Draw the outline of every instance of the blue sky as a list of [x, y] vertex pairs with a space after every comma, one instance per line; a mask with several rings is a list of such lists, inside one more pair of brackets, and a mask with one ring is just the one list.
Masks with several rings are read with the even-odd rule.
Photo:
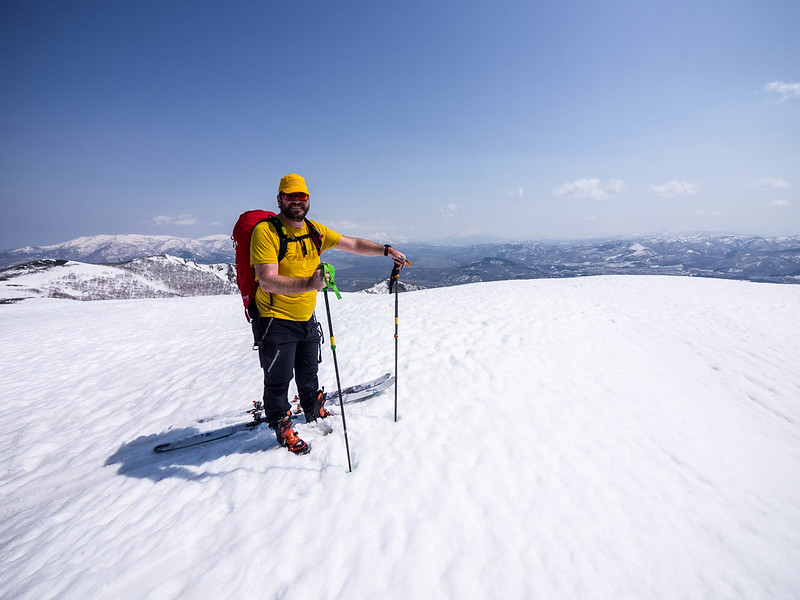
[[712, 231], [764, 235], [799, 234], [800, 226], [800, 1], [717, 1], [418, 1], [376, 2], [105, 0], [3, 0], [0, 6], [0, 248], [56, 243], [85, 234], [143, 233], [196, 237], [229, 232], [240, 211], [273, 207], [279, 177], [291, 171], [305, 175], [312, 192], [312, 216], [346, 234], [370, 236], [378, 231], [420, 241], [477, 233], [512, 239], [581, 238], [664, 232]]

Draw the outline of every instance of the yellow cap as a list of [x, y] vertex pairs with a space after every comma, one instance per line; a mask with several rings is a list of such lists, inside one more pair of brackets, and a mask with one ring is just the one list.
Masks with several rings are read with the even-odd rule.
[[304, 178], [298, 174], [292, 173], [283, 177], [280, 182], [279, 193], [284, 193], [288, 194], [292, 193], [301, 192], [309, 194]]

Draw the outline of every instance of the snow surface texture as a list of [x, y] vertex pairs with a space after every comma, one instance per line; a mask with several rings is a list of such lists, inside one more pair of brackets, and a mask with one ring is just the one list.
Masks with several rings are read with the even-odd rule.
[[[310, 425], [297, 426], [313, 450], [302, 458], [280, 449], [269, 430], [250, 431], [215, 444], [155, 455], [153, 445], [224, 423], [197, 419], [244, 410], [261, 394], [261, 374], [238, 296], [80, 303], [42, 298], [0, 308], [0, 434], [0, 598], [70, 598], [211, 598], [364, 599], [386, 598], [797, 599], [800, 590], [800, 287], [690, 278], [602, 277], [491, 283], [411, 292], [400, 296], [399, 421], [393, 422], [394, 390], [345, 408], [354, 471], [348, 474], [341, 418], [334, 417], [332, 434], [323, 436]], [[393, 368], [394, 297], [347, 293], [331, 304], [343, 385], [371, 379]], [[328, 390], [336, 386], [328, 345], [320, 377]], [[317, 311], [327, 332], [322, 297]]]

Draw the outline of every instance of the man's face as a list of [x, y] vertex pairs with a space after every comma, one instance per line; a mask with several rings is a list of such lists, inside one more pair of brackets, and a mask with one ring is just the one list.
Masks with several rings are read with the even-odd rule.
[[282, 214], [292, 221], [302, 221], [308, 212], [310, 205], [310, 200], [308, 195], [303, 193], [280, 194], [278, 197], [278, 204]]

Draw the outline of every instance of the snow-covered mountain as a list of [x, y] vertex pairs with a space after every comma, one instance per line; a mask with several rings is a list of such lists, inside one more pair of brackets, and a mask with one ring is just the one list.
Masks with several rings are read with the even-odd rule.
[[108, 263], [121, 263], [148, 256], [163, 254], [184, 258], [200, 263], [216, 263], [233, 262], [235, 258], [230, 236], [220, 234], [197, 239], [167, 236], [127, 234], [125, 235], [102, 235], [83, 237], [54, 245], [34, 247], [31, 246], [0, 252], [0, 267], [9, 266], [42, 259], [57, 259], [99, 264]]
[[[426, 287], [437, 287], [487, 281], [569, 277], [613, 274], [697, 276], [778, 283], [800, 283], [800, 236], [773, 238], [725, 235], [698, 234], [680, 236], [646, 237], [578, 242], [526, 242], [464, 246], [407, 245], [402, 248], [414, 264], [402, 274], [404, 281]], [[330, 260], [336, 267], [341, 289], [352, 290], [361, 289], [386, 276], [386, 264], [334, 251]], [[347, 288], [348, 282], [353, 282], [355, 287]]]
[[[372, 286], [361, 291], [372, 294], [389, 294], [389, 283], [388, 279], [379, 281]], [[410, 284], [401, 280], [396, 282], [399, 292], [419, 291], [424, 288], [415, 284]]]
[[[448, 286], [474, 282], [616, 274], [697, 276], [777, 283], [800, 283], [800, 236], [773, 238], [727, 235], [695, 234], [572, 242], [540, 242], [494, 243], [466, 246], [404, 244], [400, 246], [412, 260], [413, 266], [404, 271], [401, 281], [412, 289]], [[219, 265], [211, 269], [226, 274], [231, 287], [235, 282], [230, 264], [234, 259], [232, 244], [228, 236], [221, 235], [195, 240], [162, 236], [140, 236], [130, 235], [81, 238], [53, 246], [12, 250], [0, 255], [0, 266], [34, 260], [34, 268], [41, 271], [44, 259], [53, 268], [62, 268], [65, 261], [109, 264], [123, 261], [138, 268], [135, 273], [157, 282], [163, 273], [163, 262], [148, 263], [134, 260], [163, 252], [184, 259], [180, 266], [188, 277], [203, 272], [199, 264]], [[388, 277], [391, 265], [387, 260], [361, 257], [334, 250], [324, 256], [337, 268], [337, 283], [343, 292], [379, 288]], [[216, 278], [196, 279], [190, 286], [196, 294], [236, 293], [233, 286], [227, 293]], [[90, 279], [104, 289], [96, 294], [107, 298], [110, 290], [125, 291], [125, 286], [100, 282], [100, 271], [96, 270]], [[127, 287], [141, 293], [142, 286], [131, 284]], [[106, 270], [114, 280], [119, 277], [116, 271]], [[204, 281], [211, 284], [204, 292]], [[173, 271], [180, 267], [173, 261]]]
[[377, 231], [365, 236], [358, 236], [361, 237], [366, 237], [366, 238], [382, 244], [387, 244], [399, 246], [406, 244], [408, 244], [408, 240], [404, 237], [391, 234], [381, 231]]
[[[400, 296], [398, 418], [394, 420], [394, 390], [345, 407], [352, 472], [348, 473], [342, 415], [336, 406], [330, 434], [296, 419], [297, 432], [312, 448], [307, 457], [288, 454], [268, 429], [248, 430], [212, 444], [164, 454], [154, 454], [154, 445], [225, 426], [262, 397], [262, 374], [238, 296], [223, 296], [84, 303], [42, 299], [0, 307], [0, 548], [0, 597], [17, 600], [150, 599], [374, 600], [379, 599], [707, 600], [796, 600], [800, 595], [800, 287], [695, 278], [616, 276], [484, 283], [411, 292]], [[394, 297], [346, 293], [330, 302], [342, 385], [365, 381], [394, 369]], [[324, 345], [319, 381], [328, 391], [337, 388], [330, 346]], [[326, 333], [325, 309], [317, 312]]]
[[44, 259], [0, 270], [0, 303], [9, 303], [35, 297], [65, 298], [79, 300], [96, 300], [174, 297], [239, 293], [235, 281], [235, 270], [232, 264], [203, 265], [180, 258], [163, 255], [144, 258], [114, 265], [100, 265], [53, 259]]

